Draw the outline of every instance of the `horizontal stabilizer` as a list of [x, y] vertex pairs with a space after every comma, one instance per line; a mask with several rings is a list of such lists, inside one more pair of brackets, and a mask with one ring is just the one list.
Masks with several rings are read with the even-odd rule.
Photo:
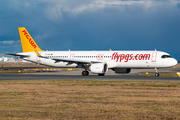
[[20, 54], [16, 54], [10, 53], [6, 53], [6, 55], [9, 55], [22, 57], [29, 57], [29, 55], [26, 55], [22, 54], [24, 55]]

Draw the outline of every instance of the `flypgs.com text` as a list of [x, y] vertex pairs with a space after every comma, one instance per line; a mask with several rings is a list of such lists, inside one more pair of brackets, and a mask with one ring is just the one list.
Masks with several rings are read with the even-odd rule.
[[150, 58], [150, 54], [135, 54], [137, 55], [129, 54], [118, 54], [118, 52], [114, 52], [112, 55], [112, 56], [111, 60], [115, 60], [117, 62], [122, 62], [124, 59], [124, 62], [128, 62], [130, 60], [149, 60]]

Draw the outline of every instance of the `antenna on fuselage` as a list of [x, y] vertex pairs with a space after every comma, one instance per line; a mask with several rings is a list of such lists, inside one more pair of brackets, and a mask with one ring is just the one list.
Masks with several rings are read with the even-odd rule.
[[157, 51], [156, 48], [155, 51]]
[[67, 50], [70, 51], [70, 49]]

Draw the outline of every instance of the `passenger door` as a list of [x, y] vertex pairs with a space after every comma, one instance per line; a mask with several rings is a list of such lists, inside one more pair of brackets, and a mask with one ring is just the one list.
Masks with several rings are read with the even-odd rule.
[[154, 62], [156, 62], [157, 56], [157, 52], [153, 52], [152, 55], [151, 61]]
[[74, 59], [74, 54], [72, 54], [74, 53], [70, 54], [70, 59]]

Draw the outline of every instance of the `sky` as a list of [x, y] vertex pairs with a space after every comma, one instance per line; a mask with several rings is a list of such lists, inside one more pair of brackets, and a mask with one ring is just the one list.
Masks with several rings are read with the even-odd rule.
[[105, 0], [0, 0], [0, 55], [6, 53], [13, 53], [22, 52], [21, 42], [19, 36], [18, 27], [25, 27], [41, 49], [52, 51], [65, 51], [69, 49], [72, 51], [95, 50], [110, 50], [108, 49], [117, 50], [155, 50], [167, 52], [176, 59], [180, 60], [180, 0]]

